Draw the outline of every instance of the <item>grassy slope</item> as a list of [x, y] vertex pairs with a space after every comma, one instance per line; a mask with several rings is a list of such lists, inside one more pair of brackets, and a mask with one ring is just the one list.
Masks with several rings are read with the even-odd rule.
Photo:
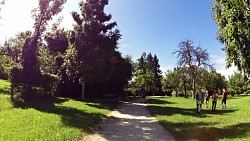
[[65, 140], [75, 140], [80, 137], [83, 133], [87, 133], [91, 132], [92, 127], [100, 121], [102, 117], [104, 117], [110, 112], [109, 108], [99, 104], [88, 102], [82, 102], [69, 99], [63, 99], [63, 98], [31, 102], [27, 104], [23, 105], [14, 106], [10, 101], [9, 95], [7, 95], [9, 87], [9, 83], [0, 79], [0, 140]]
[[155, 98], [150, 99], [149, 102], [148, 108], [151, 113], [157, 117], [160, 122], [168, 131], [174, 135], [177, 140], [233, 140], [250, 140], [250, 96], [237, 96], [233, 97], [229, 97], [227, 104], [227, 109], [221, 110], [221, 102], [220, 98], [217, 102], [217, 110], [215, 113], [211, 111], [211, 101], [210, 101], [208, 110], [203, 107], [202, 115], [198, 115], [195, 111], [195, 100], [191, 99], [177, 98], [174, 97], [170, 98], [169, 97]]

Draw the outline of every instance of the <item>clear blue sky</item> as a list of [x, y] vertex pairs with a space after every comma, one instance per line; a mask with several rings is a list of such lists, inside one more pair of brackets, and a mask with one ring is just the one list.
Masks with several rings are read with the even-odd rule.
[[[226, 76], [232, 74], [235, 67], [225, 71], [225, 58], [226, 54], [220, 49], [224, 47], [216, 39], [216, 35], [217, 27], [215, 23], [212, 19], [212, 13], [211, 8], [213, 4], [213, 0], [109, 0], [109, 4], [105, 9], [106, 13], [110, 13], [113, 16], [111, 21], [116, 21], [123, 37], [119, 42], [119, 50], [124, 55], [131, 55], [134, 60], [138, 59], [143, 52], [155, 54], [158, 56], [163, 71], [176, 67], [177, 58], [171, 54], [177, 49], [179, 43], [183, 40], [190, 39], [194, 41], [195, 45], [201, 44], [204, 49], [208, 49], [208, 53], [210, 53], [211, 60], [218, 72], [219, 72]], [[5, 5], [3, 7], [1, 14], [4, 18], [0, 20], [0, 43], [3, 43], [6, 38], [14, 36], [19, 31], [24, 31], [32, 28], [34, 21], [31, 17], [30, 11], [37, 5], [37, 1], [33, 0], [7, 0]], [[68, 0], [64, 7], [63, 11], [59, 14], [65, 18], [62, 23], [62, 27], [68, 28], [72, 28], [73, 20], [70, 13], [73, 11], [79, 12], [79, 7], [78, 3], [82, 0]]]
[[156, 54], [160, 60], [160, 64], [164, 70], [172, 68], [176, 66], [177, 59], [172, 54], [177, 48], [180, 41], [188, 39], [193, 40], [196, 45], [201, 44], [204, 49], [208, 49], [208, 51], [211, 55], [211, 62], [214, 63], [218, 71], [226, 75], [231, 70], [224, 70], [225, 64], [224, 60], [226, 55], [224, 51], [222, 51], [223, 45], [216, 40], [216, 35], [217, 27], [212, 18], [212, 13], [211, 8], [213, 4], [213, 0], [150, 0], [152, 1], [144, 0], [110, 0], [109, 4], [106, 8], [106, 12], [112, 14], [112, 20], [117, 22], [123, 36], [120, 42], [120, 50], [124, 55], [128, 54], [132, 56], [134, 60], [138, 59], [143, 52]]

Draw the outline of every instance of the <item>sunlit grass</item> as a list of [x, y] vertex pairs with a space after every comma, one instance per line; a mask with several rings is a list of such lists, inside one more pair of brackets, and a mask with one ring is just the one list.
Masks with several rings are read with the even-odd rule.
[[220, 99], [218, 100], [217, 105], [217, 111], [212, 113], [211, 108], [211, 100], [207, 110], [203, 104], [203, 110], [201, 115], [197, 114], [195, 110], [195, 100], [191, 99], [186, 99], [182, 97], [178, 98], [174, 97], [170, 98], [169, 97], [155, 98], [150, 99], [148, 107], [149, 110], [171, 134], [173, 134], [177, 140], [240, 140], [250, 140], [250, 96], [239, 96], [229, 97], [227, 104], [227, 109], [220, 109], [221, 105]]
[[86, 102], [78, 101], [70, 99], [59, 98], [55, 99], [39, 100], [26, 103], [12, 104], [10, 97], [7, 93], [9, 87], [9, 83], [0, 79], [0, 139], [1, 140], [61, 140], [76, 140], [80, 137], [87, 133], [91, 132], [94, 125], [101, 121], [110, 111], [110, 109], [104, 105], [90, 102]]

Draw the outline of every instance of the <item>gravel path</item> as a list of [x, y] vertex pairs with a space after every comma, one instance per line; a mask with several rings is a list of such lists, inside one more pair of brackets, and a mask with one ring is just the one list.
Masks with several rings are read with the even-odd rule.
[[81, 139], [81, 141], [173, 141], [174, 139], [156, 120], [153, 116], [150, 115], [150, 114], [145, 107], [145, 104], [142, 104], [138, 102], [140, 100], [135, 100], [137, 101], [125, 102], [118, 107], [117, 110], [111, 112], [108, 119], [104, 121], [96, 127], [95, 133], [87, 136]]

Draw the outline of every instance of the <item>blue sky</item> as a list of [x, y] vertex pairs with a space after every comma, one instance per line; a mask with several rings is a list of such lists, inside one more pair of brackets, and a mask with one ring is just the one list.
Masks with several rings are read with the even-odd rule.
[[211, 62], [219, 72], [226, 76], [232, 74], [234, 68], [225, 71], [225, 52], [220, 49], [224, 47], [216, 39], [216, 35], [217, 27], [212, 18], [212, 13], [211, 8], [213, 4], [213, 0], [150, 0], [152, 1], [144, 0], [110, 0], [110, 2], [106, 9], [106, 13], [111, 13], [113, 17], [112, 20], [117, 22], [123, 36], [120, 42], [120, 51], [124, 54], [128, 54], [132, 56], [135, 61], [143, 52], [156, 54], [158, 57], [163, 70], [171, 69], [176, 66], [177, 58], [171, 54], [177, 49], [179, 42], [188, 39], [193, 40], [195, 45], [200, 44], [203, 48], [208, 50], [211, 58]]
[[[210, 54], [211, 60], [218, 72], [219, 72], [226, 76], [232, 74], [235, 67], [225, 70], [225, 58], [226, 54], [220, 49], [224, 47], [216, 39], [216, 33], [217, 27], [215, 23], [212, 19], [212, 15], [211, 8], [214, 0], [109, 0], [109, 4], [105, 9], [106, 13], [110, 13], [112, 16], [112, 21], [116, 21], [123, 37], [119, 42], [119, 51], [124, 55], [131, 55], [134, 60], [138, 59], [143, 52], [155, 54], [158, 56], [163, 71], [176, 67], [177, 58], [171, 54], [177, 49], [179, 42], [183, 40], [189, 39], [193, 40], [195, 45], [201, 44], [204, 49], [207, 49]], [[30, 15], [30, 11], [36, 4], [36, 0], [8, 0], [2, 10], [1, 14], [4, 18], [0, 20], [0, 43], [2, 43], [6, 38], [14, 36], [19, 31], [23, 31], [32, 28], [33, 22]], [[79, 11], [79, 8], [78, 4], [80, 0], [69, 0], [64, 6], [63, 10], [59, 15], [65, 17], [61, 26], [67, 28], [72, 28], [72, 24], [74, 23], [70, 14], [73, 11]]]

